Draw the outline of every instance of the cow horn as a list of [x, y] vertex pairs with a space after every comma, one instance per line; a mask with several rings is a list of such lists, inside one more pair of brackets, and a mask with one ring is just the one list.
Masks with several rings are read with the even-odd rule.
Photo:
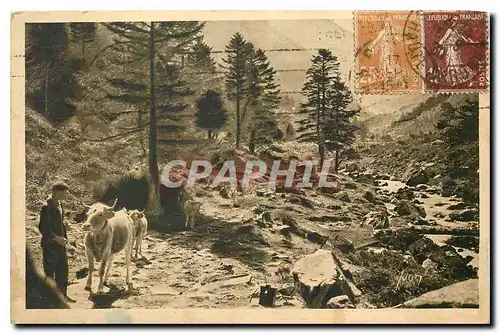
[[138, 212], [141, 214], [143, 214], [145, 210], [144, 209], [141, 211]]
[[112, 209], [110, 210], [114, 210], [117, 204], [118, 198], [116, 198], [113, 204], [110, 208]]
[[82, 205], [87, 208], [90, 208], [92, 206], [88, 205], [82, 201], [81, 200]]

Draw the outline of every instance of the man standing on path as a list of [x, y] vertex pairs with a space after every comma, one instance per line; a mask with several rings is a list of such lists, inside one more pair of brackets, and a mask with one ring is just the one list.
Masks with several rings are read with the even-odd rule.
[[58, 288], [65, 297], [67, 302], [76, 302], [67, 296], [68, 274], [68, 261], [66, 251], [67, 238], [66, 229], [64, 225], [64, 212], [61, 201], [67, 197], [68, 185], [60, 181], [56, 181], [52, 187], [52, 195], [48, 198], [46, 204], [41, 208], [39, 229], [42, 235], [41, 244], [43, 252], [43, 265], [46, 276], [54, 279]]

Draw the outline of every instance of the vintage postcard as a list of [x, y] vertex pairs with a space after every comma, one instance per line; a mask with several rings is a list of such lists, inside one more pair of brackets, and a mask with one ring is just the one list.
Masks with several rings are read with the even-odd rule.
[[151, 323], [204, 324], [208, 323], [289, 324], [295, 323], [486, 324], [490, 322], [490, 174], [489, 13], [464, 11], [363, 11], [327, 12], [26, 12], [12, 14], [12, 100], [11, 315], [13, 323]]

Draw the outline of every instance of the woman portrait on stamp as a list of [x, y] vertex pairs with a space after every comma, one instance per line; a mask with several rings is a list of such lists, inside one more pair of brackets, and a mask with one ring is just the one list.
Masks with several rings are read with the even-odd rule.
[[438, 43], [437, 48], [438, 57], [444, 55], [445, 61], [445, 66], [443, 71], [444, 77], [444, 82], [450, 86], [454, 86], [465, 83], [471, 80], [474, 75], [473, 70], [467, 65], [463, 63], [461, 55], [461, 47], [464, 41], [466, 43], [474, 43], [473, 40], [466, 36], [465, 26], [459, 23], [457, 16], [453, 16], [451, 22], [451, 26], [447, 29], [445, 33]]

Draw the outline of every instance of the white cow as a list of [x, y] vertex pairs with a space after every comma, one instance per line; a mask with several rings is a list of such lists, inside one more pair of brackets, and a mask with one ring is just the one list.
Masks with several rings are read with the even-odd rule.
[[143, 239], [147, 233], [148, 223], [143, 211], [136, 210], [127, 211], [134, 224], [133, 243], [134, 244], [133, 249], [135, 249], [135, 258], [137, 258], [138, 254], [142, 257], [142, 243]]
[[181, 191], [180, 203], [183, 208], [186, 218], [185, 226], [187, 229], [188, 225], [191, 229], [194, 229], [196, 220], [199, 214], [200, 209], [202, 205], [200, 202], [196, 202], [192, 196], [188, 192], [184, 187]]
[[101, 265], [99, 273], [100, 278], [97, 293], [101, 293], [108, 276], [113, 260], [113, 255], [125, 249], [126, 278], [126, 282], [129, 289], [131, 288], [130, 276], [129, 272], [130, 268], [130, 260], [134, 228], [133, 222], [127, 213], [125, 209], [118, 211], [114, 211], [117, 201], [116, 199], [113, 206], [108, 206], [102, 203], [96, 203], [90, 206], [83, 204], [88, 208], [86, 221], [83, 226], [83, 230], [88, 232], [85, 236], [85, 244], [89, 270], [88, 278], [86, 283], [85, 290], [91, 291], [93, 268], [94, 270], [94, 260], [101, 261]]

